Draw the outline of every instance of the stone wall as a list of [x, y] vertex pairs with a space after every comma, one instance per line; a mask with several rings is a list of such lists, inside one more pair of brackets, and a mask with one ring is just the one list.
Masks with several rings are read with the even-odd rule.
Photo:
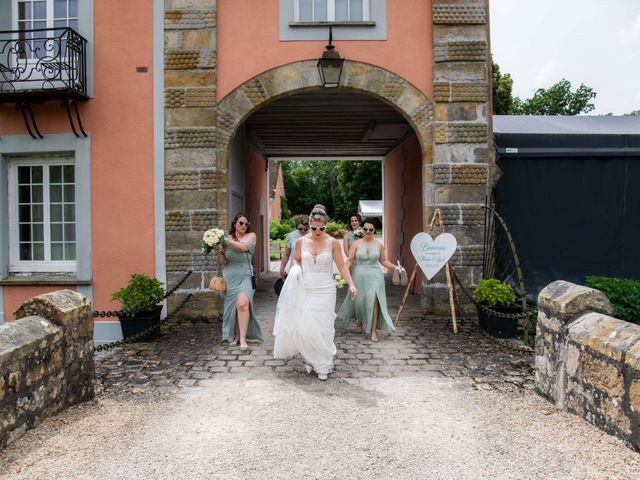
[[640, 450], [640, 326], [611, 317], [612, 308], [605, 295], [596, 290], [563, 281], [555, 281], [540, 292], [538, 303], [539, 310], [535, 352], [535, 382], [537, 390], [546, 398], [569, 411], [582, 417], [605, 431], [621, 438], [635, 449]]
[[[482, 209], [491, 183], [489, 166], [494, 163], [490, 135], [490, 82], [487, 0], [432, 0], [433, 30], [434, 114], [434, 141], [432, 165], [425, 167], [425, 175], [429, 181], [425, 194], [425, 225], [429, 224], [432, 213], [437, 208], [442, 209], [447, 231], [456, 236], [459, 247], [452, 263], [461, 281], [468, 286], [475, 285], [482, 274], [482, 254], [484, 213]], [[423, 298], [423, 309], [439, 314], [449, 314], [449, 306], [445, 275], [441, 273], [429, 282]], [[470, 305], [463, 295], [457, 295], [460, 302]]]
[[168, 288], [172, 288], [190, 268], [193, 272], [178, 292], [170, 297], [168, 308], [170, 312], [190, 293], [196, 293], [180, 312], [181, 316], [197, 317], [202, 315], [211, 316], [221, 313], [221, 297], [206, 288], [214, 273], [214, 256], [205, 257], [200, 250], [201, 233], [208, 228], [227, 225], [228, 184], [226, 157], [218, 155], [216, 126], [217, 122], [216, 87], [217, 50], [216, 35], [217, 0], [165, 0], [165, 66], [164, 70], [165, 96], [165, 217], [167, 281]]
[[43, 295], [29, 299], [15, 312], [16, 321], [0, 326], [0, 449], [4, 448], [46, 418], [72, 405], [93, 398], [95, 373], [93, 350], [93, 319], [91, 305], [87, 299], [75, 292], [64, 290]]

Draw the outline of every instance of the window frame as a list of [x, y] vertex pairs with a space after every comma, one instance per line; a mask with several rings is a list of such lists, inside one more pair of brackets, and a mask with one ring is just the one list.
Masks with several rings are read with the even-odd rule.
[[[300, 20], [300, 8], [299, 4], [300, 0], [294, 0], [294, 23], [315, 23], [319, 24], [336, 23], [353, 23], [370, 22], [370, 0], [363, 0], [363, 16], [362, 20], [357, 20], [353, 21], [348, 19], [346, 20], [335, 20], [335, 0], [327, 0], [327, 20]], [[348, 3], [349, 7], [350, 10], [350, 3]]]
[[[11, 156], [8, 162], [8, 223], [9, 245], [9, 263], [8, 267], [9, 273], [76, 273], [78, 263], [78, 179], [76, 163], [73, 153], [55, 155], [31, 155], [23, 157]], [[74, 206], [75, 216], [74, 221], [75, 229], [76, 259], [72, 261], [64, 260], [50, 260], [50, 253], [51, 245], [50, 228], [49, 168], [43, 170], [43, 213], [45, 260], [20, 260], [19, 255], [20, 248], [19, 243], [19, 216], [18, 183], [17, 176], [18, 166], [31, 166], [74, 165]]]

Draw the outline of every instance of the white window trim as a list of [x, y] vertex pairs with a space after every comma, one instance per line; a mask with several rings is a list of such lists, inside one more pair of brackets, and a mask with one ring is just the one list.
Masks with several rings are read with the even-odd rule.
[[[336, 22], [335, 17], [335, 0], [327, 0], [327, 20], [318, 21], [313, 20], [310, 22]], [[366, 22], [370, 21], [370, 0], [363, 0], [363, 17], [362, 21]], [[294, 22], [300, 22], [300, 13], [299, 0], [294, 0]], [[348, 2], [348, 17], [352, 16], [351, 15], [350, 8], [350, 2]], [[314, 7], [315, 5], [312, 1], [312, 16], [315, 17]]]
[[[8, 177], [9, 189], [9, 211], [8, 215], [9, 241], [9, 272], [14, 273], [46, 272], [53, 273], [74, 273], [77, 269], [77, 249], [75, 261], [54, 261], [50, 260], [38, 261], [19, 261], [18, 197], [17, 186], [17, 167], [21, 165], [43, 165], [47, 166], [53, 163], [57, 165], [75, 165], [73, 157], [66, 155], [39, 159], [31, 157], [22, 159], [14, 157], [10, 160]], [[50, 233], [49, 208], [44, 208], [50, 204], [48, 198], [49, 186], [48, 182], [43, 184], [43, 200], [47, 198], [47, 203], [43, 203], [45, 247], [45, 256], [50, 249]], [[77, 169], [74, 169], [74, 187], [76, 191], [74, 204], [76, 210], [75, 220], [76, 227], [78, 218], [77, 205]], [[77, 227], [76, 229], [76, 250], [77, 248]]]

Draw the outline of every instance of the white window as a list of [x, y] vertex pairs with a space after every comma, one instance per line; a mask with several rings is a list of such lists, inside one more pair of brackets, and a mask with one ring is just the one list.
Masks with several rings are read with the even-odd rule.
[[294, 5], [294, 16], [296, 22], [349, 22], [370, 21], [369, 4], [369, 0], [295, 0]]
[[74, 272], [76, 268], [76, 197], [75, 166], [72, 157], [36, 157], [12, 158], [9, 167], [9, 212], [10, 272]]
[[71, 27], [78, 32], [78, 0], [14, 0], [17, 4], [15, 20], [17, 30], [25, 30], [45, 28], [58, 28]]
[[20, 40], [29, 40], [21, 54], [21, 58], [32, 58], [36, 57], [40, 58], [53, 48], [53, 44], [45, 39], [61, 34], [57, 33], [37, 32], [25, 32], [29, 30], [52, 28], [61, 28], [70, 27], [78, 32], [78, 0], [14, 0], [14, 29], [19, 31], [18, 36]]

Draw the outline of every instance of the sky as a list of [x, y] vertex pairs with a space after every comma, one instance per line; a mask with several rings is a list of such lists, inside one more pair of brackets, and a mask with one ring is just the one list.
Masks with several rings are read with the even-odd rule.
[[513, 95], [523, 99], [532, 97], [536, 89], [549, 87], [564, 78], [571, 82], [573, 92], [582, 82], [598, 92], [594, 102], [595, 108], [589, 115], [612, 113], [618, 115], [640, 109], [640, 0], [490, 0], [491, 49], [494, 61], [499, 65], [502, 73], [510, 73], [513, 79]]

